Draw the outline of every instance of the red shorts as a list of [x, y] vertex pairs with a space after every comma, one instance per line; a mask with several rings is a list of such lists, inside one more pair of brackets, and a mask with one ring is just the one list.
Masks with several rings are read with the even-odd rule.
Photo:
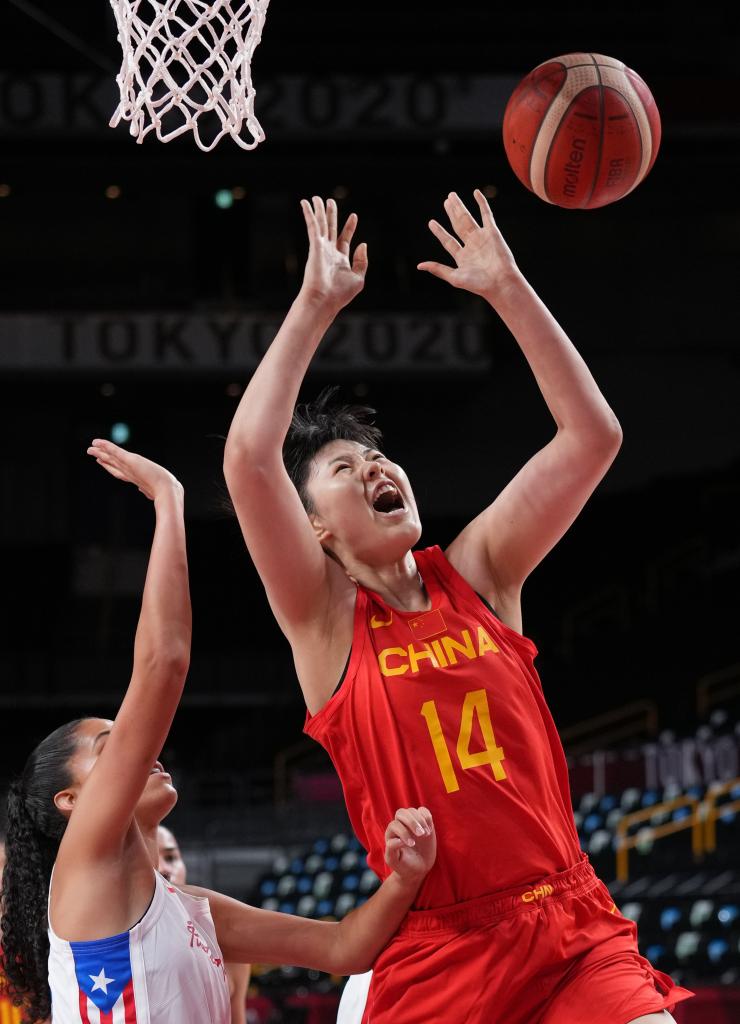
[[638, 954], [635, 924], [619, 914], [606, 887], [596, 876], [586, 860], [571, 869], [540, 880], [528, 889], [524, 887], [433, 910], [410, 912], [393, 940], [376, 961], [362, 1024], [605, 1024], [626, 1024], [639, 1016], [669, 1008], [692, 995]]

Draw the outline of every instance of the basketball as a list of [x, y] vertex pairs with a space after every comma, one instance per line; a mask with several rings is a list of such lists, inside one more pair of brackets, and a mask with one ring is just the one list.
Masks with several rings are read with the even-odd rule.
[[643, 79], [619, 60], [593, 53], [573, 53], [546, 61], [535, 68], [519, 83], [507, 103], [503, 123], [504, 148], [512, 169], [522, 183], [544, 201], [568, 209], [593, 209], [617, 201], [633, 190], [647, 176], [657, 156], [661, 135], [660, 115], [652, 95]]

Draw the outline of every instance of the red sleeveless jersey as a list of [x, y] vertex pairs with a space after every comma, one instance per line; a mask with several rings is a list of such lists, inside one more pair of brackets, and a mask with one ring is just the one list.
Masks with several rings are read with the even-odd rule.
[[351, 655], [343, 684], [316, 716], [307, 715], [305, 731], [327, 749], [341, 780], [352, 826], [368, 853], [368, 863], [381, 878], [390, 873], [384, 861], [385, 829], [399, 807], [425, 805], [433, 813], [438, 839], [437, 859], [414, 903], [418, 910], [439, 907], [532, 882], [575, 865], [581, 856], [571, 805], [565, 756], [533, 663], [537, 652], [534, 643], [499, 621], [436, 546], [413, 554], [432, 604], [428, 612], [404, 612], [390, 607], [374, 592], [358, 586]]

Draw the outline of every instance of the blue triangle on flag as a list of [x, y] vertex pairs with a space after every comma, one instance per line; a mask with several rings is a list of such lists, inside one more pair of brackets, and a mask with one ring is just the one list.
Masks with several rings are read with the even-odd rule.
[[109, 1013], [120, 997], [132, 977], [129, 941], [129, 931], [106, 939], [81, 942], [70, 942], [75, 964], [75, 971], [79, 987], [102, 1012]]

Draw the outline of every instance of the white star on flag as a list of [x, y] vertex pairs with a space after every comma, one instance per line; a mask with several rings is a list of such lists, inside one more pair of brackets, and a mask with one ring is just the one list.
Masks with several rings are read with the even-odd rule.
[[116, 979], [106, 977], [104, 967], [97, 977], [92, 975], [88, 975], [94, 983], [92, 990], [93, 992], [100, 989], [107, 995], [107, 986]]

